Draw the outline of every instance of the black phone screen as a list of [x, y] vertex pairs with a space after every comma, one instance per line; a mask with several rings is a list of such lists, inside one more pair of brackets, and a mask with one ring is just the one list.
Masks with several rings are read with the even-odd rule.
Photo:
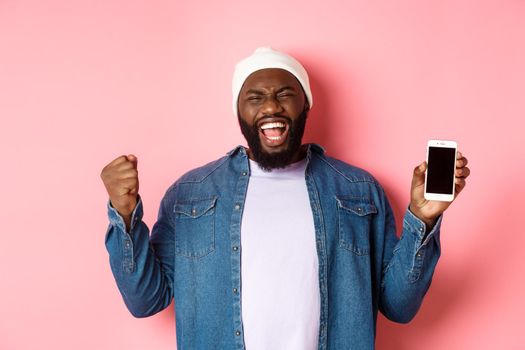
[[456, 150], [455, 148], [433, 147], [429, 147], [426, 192], [428, 193], [449, 194], [453, 194], [455, 164], [455, 154]]

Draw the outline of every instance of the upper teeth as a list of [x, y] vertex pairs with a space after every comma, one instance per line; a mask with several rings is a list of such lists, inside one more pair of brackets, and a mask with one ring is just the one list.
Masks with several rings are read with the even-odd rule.
[[271, 123], [266, 123], [261, 126], [261, 129], [265, 129], [276, 128], [281, 128], [285, 127], [285, 124], [282, 122], [269, 122]]

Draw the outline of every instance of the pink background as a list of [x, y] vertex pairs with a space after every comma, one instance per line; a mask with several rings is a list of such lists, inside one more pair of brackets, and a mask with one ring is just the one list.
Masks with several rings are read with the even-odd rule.
[[145, 204], [145, 221], [152, 227], [163, 191], [183, 172], [216, 158], [243, 141], [231, 109], [230, 81], [234, 63], [263, 44], [295, 54], [310, 72], [315, 102], [307, 130], [307, 140], [322, 143], [330, 154], [369, 170], [383, 183], [399, 220], [408, 200], [412, 168], [424, 159], [427, 138], [456, 139], [471, 165], [472, 173], [466, 189], [445, 215], [442, 233], [443, 253], [430, 290], [418, 315], [410, 325], [398, 325], [379, 317], [377, 349], [523, 349], [525, 304], [523, 212], [525, 157], [519, 138], [525, 129], [525, 0], [466, 1], [462, 0], [401, 1], [245, 1], [28, 1], [0, 0], [0, 158], [1, 163], [0, 349], [175, 349], [175, 326], [172, 308], [148, 319], [135, 319], [127, 312], [110, 272], [104, 238], [106, 227], [106, 192], [98, 175], [105, 164], [123, 153], [135, 153], [139, 159], [141, 191]]

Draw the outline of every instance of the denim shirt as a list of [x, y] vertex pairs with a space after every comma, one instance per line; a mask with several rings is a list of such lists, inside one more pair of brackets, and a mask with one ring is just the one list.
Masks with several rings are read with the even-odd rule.
[[[242, 316], [241, 245], [241, 221], [250, 174], [248, 158], [244, 147], [238, 146], [222, 158], [186, 173], [167, 190], [161, 202], [157, 220], [151, 232], [142, 220], [143, 210], [140, 198], [133, 213], [129, 233], [121, 216], [108, 202], [109, 225], [105, 240], [112, 271], [127, 308], [135, 317], [146, 317], [161, 311], [175, 301], [177, 346], [179, 350], [200, 349], [244, 349]], [[403, 222], [401, 238], [397, 237], [393, 214], [383, 189], [370, 173], [325, 155], [320, 145], [308, 144], [305, 179], [314, 220], [316, 245], [319, 265], [319, 288], [321, 301], [318, 349], [374, 349], [378, 309], [391, 321], [406, 323], [414, 317], [430, 284], [440, 253], [439, 231], [442, 217], [438, 219], [432, 230], [426, 233], [426, 225], [407, 209]]]

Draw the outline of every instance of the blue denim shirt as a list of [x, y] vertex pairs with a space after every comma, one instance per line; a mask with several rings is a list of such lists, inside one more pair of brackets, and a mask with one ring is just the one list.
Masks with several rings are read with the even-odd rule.
[[[248, 158], [244, 147], [238, 146], [224, 157], [185, 174], [167, 190], [161, 202], [158, 217], [150, 236], [148, 228], [142, 221], [143, 210], [140, 198], [133, 213], [130, 230], [126, 232], [124, 220], [108, 202], [109, 226], [105, 241], [113, 274], [128, 310], [136, 317], [150, 316], [162, 310], [175, 300], [176, 329], [178, 349], [245, 349], [243, 338], [241, 264], [241, 220], [250, 174]], [[319, 263], [319, 284], [321, 303], [318, 349], [373, 349], [378, 309], [390, 320], [406, 323], [414, 317], [430, 284], [434, 269], [440, 254], [439, 232], [441, 216], [430, 233], [426, 231], [426, 225], [407, 209], [404, 219], [401, 239], [397, 238], [393, 214], [382, 187], [367, 172], [325, 155], [321, 146], [309, 144], [307, 154], [307, 166], [305, 178], [314, 219], [316, 244]]]

